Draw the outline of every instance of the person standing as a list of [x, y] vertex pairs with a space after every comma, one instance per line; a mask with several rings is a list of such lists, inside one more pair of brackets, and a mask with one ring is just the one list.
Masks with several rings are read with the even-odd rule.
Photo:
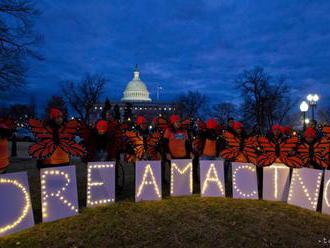
[[[170, 116], [170, 125], [165, 131], [163, 138], [163, 142], [162, 142], [166, 160], [163, 163], [162, 172], [165, 177], [165, 164], [171, 164], [171, 160], [176, 159], [194, 159], [194, 156], [192, 152], [192, 148], [191, 143], [188, 132], [183, 126], [181, 120], [180, 116], [173, 114], [175, 115]], [[193, 164], [193, 177], [195, 182], [199, 181], [198, 180], [197, 169], [197, 165], [192, 160]]]
[[138, 116], [135, 124], [134, 129], [126, 131], [125, 135], [127, 139], [129, 144], [126, 153], [126, 157], [128, 162], [134, 162], [138, 160], [160, 160], [160, 147], [158, 146], [160, 139], [160, 133], [156, 130], [152, 132], [148, 127], [146, 120], [144, 116]]
[[305, 131], [301, 139], [297, 148], [298, 153], [302, 159], [304, 167], [307, 167], [322, 170], [329, 168], [330, 158], [330, 153], [329, 140], [325, 137], [318, 137], [316, 132], [314, 128], [308, 127]]
[[165, 133], [164, 134], [164, 146], [168, 160], [175, 159], [186, 159], [191, 158], [193, 157], [192, 153], [191, 144], [188, 134], [187, 130], [184, 129], [181, 124], [181, 118], [177, 115], [172, 115], [170, 118], [170, 127], [166, 129]]
[[218, 125], [215, 119], [208, 119], [207, 123], [206, 124], [206, 130], [201, 134], [202, 138], [202, 150], [201, 159], [208, 160], [214, 160], [218, 158], [221, 144], [219, 136], [219, 130], [217, 130], [218, 126]]
[[74, 140], [78, 132], [79, 124], [77, 120], [71, 120], [68, 122], [64, 122], [64, 116], [62, 111], [56, 108], [51, 108], [49, 112], [49, 120], [44, 122], [34, 119], [30, 119], [29, 122], [33, 132], [37, 139], [36, 143], [29, 148], [29, 153], [32, 157], [37, 159], [37, 168], [39, 169], [51, 167], [70, 165], [70, 156], [78, 156], [82, 157], [86, 151], [82, 145], [76, 143]]
[[[52, 166], [60, 166], [69, 165], [70, 161], [69, 154], [59, 147], [56, 147], [54, 153], [50, 155], [50, 157], [40, 160], [38, 166], [39, 170], [41, 168]], [[64, 122], [64, 117], [63, 112], [56, 108], [52, 108], [50, 111], [49, 116], [50, 118], [47, 124], [49, 128], [53, 131], [54, 137], [54, 142], [57, 143], [58, 141], [59, 133], [59, 129], [63, 126]]]
[[13, 135], [12, 134], [14, 129], [13, 125], [14, 126], [13, 122], [9, 121], [10, 120], [1, 119], [0, 122], [0, 174], [3, 173], [5, 173], [8, 168], [9, 164], [9, 160], [8, 141], [9, 137]]
[[96, 124], [94, 129], [92, 129], [87, 140], [87, 144], [88, 160], [89, 162], [94, 161], [108, 161], [110, 160], [108, 152], [109, 141], [108, 134], [108, 125], [107, 121], [103, 120], [99, 120]]

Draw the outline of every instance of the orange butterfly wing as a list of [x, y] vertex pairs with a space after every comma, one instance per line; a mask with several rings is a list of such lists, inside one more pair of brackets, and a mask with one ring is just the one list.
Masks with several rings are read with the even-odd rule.
[[324, 126], [322, 129], [322, 133], [328, 138], [330, 138], [330, 126]]
[[31, 146], [29, 148], [29, 155], [36, 159], [43, 159], [53, 154], [56, 148], [56, 145], [54, 144], [53, 137], [53, 132], [51, 128], [46, 127], [42, 121], [34, 119], [29, 119], [29, 123], [31, 130], [36, 137], [37, 138], [37, 142]]
[[60, 139], [59, 146], [60, 148], [67, 153], [73, 156], [77, 156], [81, 157], [85, 155], [86, 151], [85, 147], [79, 144], [78, 144], [73, 140], [78, 133], [78, 130], [80, 126], [80, 123], [76, 120], [70, 120], [69, 122], [65, 123], [63, 127], [59, 129], [59, 141]]
[[330, 149], [329, 140], [326, 138], [321, 138], [321, 140], [314, 145], [314, 161], [318, 164], [323, 168], [328, 168], [330, 161]]
[[227, 145], [228, 148], [226, 148], [220, 152], [221, 157], [225, 159], [231, 160], [237, 162], [250, 162], [255, 164], [257, 156], [256, 151], [257, 144], [256, 143], [256, 138], [254, 137], [249, 137], [244, 140], [242, 145], [240, 139], [238, 138], [233, 134], [231, 132], [225, 131], [223, 136], [226, 141]]
[[243, 153], [247, 159], [247, 161], [256, 165], [257, 163], [257, 151], [256, 153], [257, 145], [257, 138], [255, 137], [248, 137], [245, 141], [244, 147], [243, 149]]
[[297, 147], [297, 151], [302, 161], [302, 165], [306, 167], [306, 165], [307, 167], [310, 161], [309, 146], [307, 143], [304, 142], [300, 144]]
[[136, 159], [142, 159], [144, 154], [144, 145], [143, 138], [136, 133], [137, 132], [131, 131], [126, 131], [126, 133], [125, 134], [128, 139], [129, 143], [133, 149], [136, 157], [138, 158]]
[[29, 154], [34, 158], [43, 159], [53, 154], [55, 150], [58, 146], [64, 151], [74, 156], [83, 156], [86, 151], [84, 147], [74, 142], [73, 139], [74, 138], [78, 128], [78, 122], [74, 120], [68, 122], [63, 127], [59, 129], [59, 145], [54, 144], [54, 134], [52, 129], [44, 125], [41, 121], [34, 119], [30, 119], [29, 122], [32, 131], [38, 139], [37, 143], [33, 145], [29, 148]]
[[275, 146], [267, 137], [261, 136], [257, 138], [257, 141], [260, 149], [261, 155], [259, 155], [256, 159], [256, 164], [259, 166], [269, 166], [273, 164], [276, 160], [276, 150]]
[[280, 161], [290, 167], [294, 168], [298, 168], [302, 167], [303, 163], [302, 159], [294, 152], [294, 150], [297, 146], [298, 142], [298, 137], [294, 136], [294, 137], [289, 138], [280, 144]]
[[240, 145], [240, 140], [236, 137], [230, 132], [226, 131], [223, 135], [224, 138], [227, 144], [226, 143], [226, 148], [221, 151], [220, 154], [221, 157], [228, 160], [234, 160], [238, 157], [239, 153]]
[[60, 142], [59, 146], [60, 146], [62, 150], [69, 154], [73, 156], [76, 156], [81, 157], [85, 155], [86, 151], [85, 147], [81, 145], [76, 143], [75, 141], [71, 140], [61, 139]]
[[309, 152], [310, 150], [310, 145], [304, 142], [297, 147], [297, 151], [299, 154], [304, 166], [309, 166], [312, 161], [316, 162], [317, 164], [323, 168], [327, 168], [329, 166], [330, 158], [330, 151], [329, 142], [326, 138], [322, 138], [322, 139], [314, 144], [313, 145], [313, 158]]
[[29, 124], [32, 132], [36, 137], [38, 139], [52, 139], [53, 137], [53, 130], [50, 128], [45, 126], [43, 122], [39, 120], [35, 119], [29, 119]]
[[74, 139], [78, 132], [78, 130], [80, 126], [79, 122], [76, 120], [70, 120], [69, 122], [65, 123], [63, 127], [59, 129], [59, 138], [62, 139]]
[[41, 140], [29, 147], [29, 154], [32, 158], [39, 159], [43, 159], [53, 154], [56, 148], [56, 146], [52, 140]]

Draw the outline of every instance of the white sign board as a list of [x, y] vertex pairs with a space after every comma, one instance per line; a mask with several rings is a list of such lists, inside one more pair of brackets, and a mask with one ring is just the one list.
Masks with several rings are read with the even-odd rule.
[[258, 199], [258, 188], [257, 183], [256, 166], [252, 164], [248, 163], [244, 163], [234, 162], [232, 164], [232, 180], [233, 198], [250, 199]]
[[283, 164], [276, 163], [268, 167], [264, 167], [263, 170], [263, 199], [266, 200], [278, 201], [282, 201], [286, 202], [287, 201], [290, 184], [290, 168]]
[[135, 167], [136, 165], [135, 174], [135, 201], [137, 202], [147, 200], [161, 200], [162, 196], [161, 171], [161, 161], [137, 161]]
[[177, 160], [171, 160], [171, 188], [170, 190], [171, 196], [180, 196], [191, 195], [193, 191], [193, 171], [192, 160], [188, 159], [179, 159]]
[[322, 201], [322, 213], [329, 214], [330, 214], [330, 172], [329, 170], [325, 170], [324, 177], [323, 198]]
[[225, 197], [225, 191], [224, 170], [224, 161], [217, 160], [211, 161], [213, 160], [201, 160], [200, 163], [200, 180], [201, 196], [204, 197]]
[[316, 211], [319, 195], [320, 188], [322, 177], [322, 171], [320, 170], [305, 168], [299, 169], [293, 169], [288, 199], [289, 204], [312, 210]]
[[92, 207], [100, 205], [103, 205], [115, 202], [115, 162], [88, 162], [87, 189], [87, 207]]
[[48, 222], [63, 218], [69, 217], [78, 214], [78, 203], [77, 190], [76, 177], [75, 166], [65, 166], [61, 167], [58, 167], [41, 169], [40, 173], [41, 175], [41, 188], [42, 216], [43, 222]]
[[0, 206], [0, 237], [13, 233], [18, 232], [25, 229], [33, 226], [34, 222], [32, 209], [27, 174], [26, 172], [20, 172], [18, 173], [13, 173], [0, 175], [0, 197], [1, 201]]

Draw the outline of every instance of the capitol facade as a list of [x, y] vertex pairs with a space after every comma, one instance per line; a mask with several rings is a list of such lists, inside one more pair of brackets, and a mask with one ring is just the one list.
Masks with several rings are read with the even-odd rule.
[[[142, 115], [151, 120], [153, 117], [161, 115], [164, 116], [168, 116], [174, 113], [176, 109], [176, 104], [172, 102], [156, 101], [152, 100], [146, 84], [141, 80], [140, 76], [140, 72], [136, 66], [134, 71], [132, 80], [128, 82], [126, 87], [123, 92], [123, 96], [120, 101], [110, 101], [112, 107], [118, 104], [121, 114], [122, 118], [124, 118], [124, 114], [128, 107], [130, 108], [133, 116]], [[96, 120], [101, 118], [101, 114], [103, 110], [103, 104], [96, 104], [94, 108], [91, 119]]]

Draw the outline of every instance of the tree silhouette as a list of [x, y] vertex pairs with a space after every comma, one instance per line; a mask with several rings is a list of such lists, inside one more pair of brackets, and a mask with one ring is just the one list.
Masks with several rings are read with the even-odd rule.
[[90, 119], [92, 111], [95, 106], [99, 101], [102, 94], [105, 86], [108, 80], [101, 74], [88, 74], [80, 80], [82, 81], [76, 82], [70, 81], [62, 85], [62, 90], [66, 101], [79, 116], [80, 119], [88, 126], [90, 123]]
[[24, 80], [25, 72], [27, 68], [25, 62], [28, 55], [41, 60], [41, 56], [36, 53], [32, 48], [41, 41], [41, 37], [33, 32], [33, 20], [35, 16], [39, 14], [31, 0], [1, 0], [0, 3], [0, 93], [8, 92], [13, 89], [18, 89], [24, 85]]

